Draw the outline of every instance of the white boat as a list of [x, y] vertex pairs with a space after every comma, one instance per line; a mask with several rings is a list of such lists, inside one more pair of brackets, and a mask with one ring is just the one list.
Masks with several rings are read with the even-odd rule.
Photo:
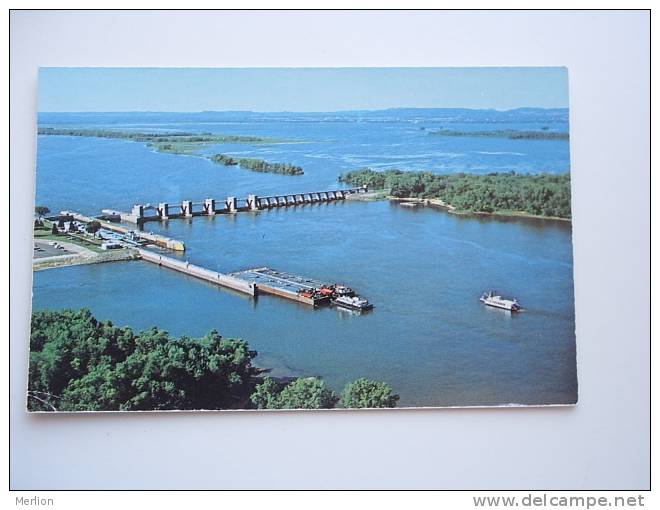
[[367, 300], [358, 296], [352, 296], [344, 295], [338, 297], [330, 302], [334, 305], [339, 306], [355, 310], [370, 310], [374, 306]]
[[486, 305], [510, 311], [520, 311], [522, 308], [518, 302], [515, 298], [511, 299], [506, 299], [499, 295], [495, 294], [495, 291], [489, 291], [481, 296], [480, 300]]
[[354, 296], [354, 291], [350, 288], [343, 285], [336, 284], [334, 288], [334, 291], [337, 296]]

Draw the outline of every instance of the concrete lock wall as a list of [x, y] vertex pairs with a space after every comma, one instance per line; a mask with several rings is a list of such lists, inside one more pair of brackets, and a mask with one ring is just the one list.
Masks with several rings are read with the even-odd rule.
[[220, 273], [197, 266], [143, 249], [138, 249], [142, 260], [154, 263], [216, 284], [248, 295], [255, 296], [257, 291], [257, 287], [254, 283], [245, 281], [222, 273]]

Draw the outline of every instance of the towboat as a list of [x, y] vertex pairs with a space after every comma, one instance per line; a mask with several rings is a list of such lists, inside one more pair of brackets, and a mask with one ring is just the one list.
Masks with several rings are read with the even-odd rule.
[[511, 299], [507, 299], [495, 294], [495, 291], [489, 291], [481, 296], [480, 301], [486, 305], [510, 311], [515, 312], [520, 311], [522, 308], [518, 302], [515, 298]]
[[337, 296], [347, 296], [351, 297], [355, 295], [354, 291], [350, 288], [346, 286], [338, 284], [337, 283], [334, 287], [334, 291]]
[[373, 305], [367, 300], [358, 296], [350, 296], [344, 295], [336, 298], [331, 301], [331, 304], [349, 309], [363, 311], [372, 309]]

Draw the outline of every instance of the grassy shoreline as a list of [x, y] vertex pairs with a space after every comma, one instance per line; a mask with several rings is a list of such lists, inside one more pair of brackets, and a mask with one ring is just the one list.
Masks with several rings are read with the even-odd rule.
[[141, 142], [154, 143], [178, 143], [201, 144], [242, 143], [248, 143], [252, 144], [265, 143], [282, 142], [282, 140], [272, 139], [248, 135], [230, 135], [207, 133], [173, 132], [171, 133], [156, 133], [134, 132], [114, 130], [74, 129], [43, 127], [38, 127], [38, 135], [57, 136], [92, 137], [98, 138], [119, 139]]
[[126, 249], [115, 250], [93, 256], [88, 257], [78, 254], [65, 255], [55, 258], [33, 259], [33, 265], [32, 270], [34, 272], [73, 266], [125, 261], [138, 260], [139, 256], [136, 252]]
[[285, 163], [276, 163], [254, 158], [236, 158], [223, 154], [206, 155], [199, 152], [209, 146], [228, 143], [263, 144], [272, 144], [295, 143], [291, 141], [252, 136], [236, 135], [217, 135], [210, 133], [204, 133], [198, 134], [186, 132], [164, 133], [146, 133], [104, 130], [78, 129], [64, 129], [45, 127], [38, 128], [38, 134], [44, 136], [65, 136], [103, 138], [131, 141], [142, 143], [156, 152], [168, 154], [190, 156], [204, 158], [216, 164], [227, 166], [237, 166], [246, 170], [283, 175], [303, 175], [304, 171], [301, 167]]
[[39, 244], [55, 242], [64, 247], [67, 252], [62, 254], [36, 258], [33, 257], [32, 266], [33, 271], [37, 271], [79, 265], [130, 260], [138, 258], [137, 252], [129, 249], [102, 250], [100, 240], [84, 237], [80, 234], [70, 233], [53, 234], [51, 230], [52, 222], [44, 220], [45, 227], [36, 227], [33, 232], [33, 243]]

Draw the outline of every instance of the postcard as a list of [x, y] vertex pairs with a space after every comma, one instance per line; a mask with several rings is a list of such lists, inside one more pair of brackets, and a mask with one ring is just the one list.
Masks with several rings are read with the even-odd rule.
[[475, 406], [571, 405], [578, 402], [572, 248], [568, 76], [567, 68], [479, 68], [44, 68], [40, 69], [33, 265], [33, 288], [27, 409], [34, 412], [424, 408]]

